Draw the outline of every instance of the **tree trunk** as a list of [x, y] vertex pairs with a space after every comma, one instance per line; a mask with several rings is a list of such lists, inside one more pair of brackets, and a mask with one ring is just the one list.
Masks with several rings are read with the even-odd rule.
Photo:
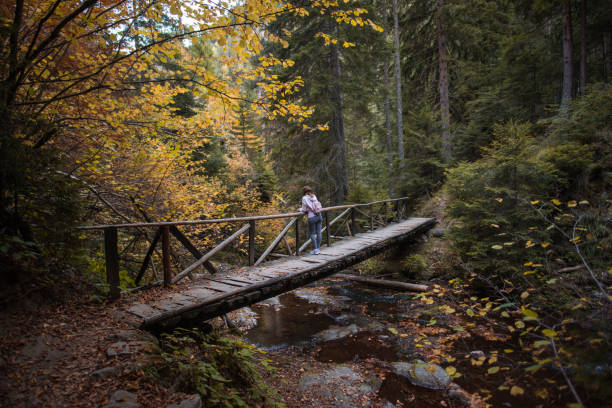
[[581, 0], [580, 7], [580, 24], [581, 28], [580, 37], [580, 95], [584, 95], [585, 93], [587, 77], [587, 66], [586, 62], [587, 54], [587, 44], [586, 23], [586, 19], [587, 7], [586, 0]]
[[395, 66], [396, 94], [397, 124], [398, 156], [400, 175], [400, 181], [402, 178], [402, 174], [404, 162], [403, 131], [403, 119], [402, 98], [401, 77], [400, 54], [399, 34], [398, 11], [398, 0], [393, 0], [393, 10], [394, 32], [394, 44]]
[[443, 14], [444, 0], [438, 0], [438, 40], [439, 62], [439, 86], [440, 102], [442, 129], [441, 128], [442, 152], [444, 160], [448, 162], [451, 158], [450, 127], [449, 86], [446, 43], [446, 28], [444, 24]]
[[[341, 84], [342, 72], [340, 57], [340, 53], [337, 44], [331, 45], [331, 65], [333, 81], [332, 90], [332, 98], [334, 102], [334, 146], [336, 150], [334, 159], [336, 183], [335, 181], [334, 201], [336, 205], [342, 205], [348, 192], [348, 181], [346, 167], [346, 147], [345, 130], [343, 112], [343, 105]], [[334, 26], [334, 34], [337, 34], [337, 26]]]
[[386, 139], [387, 161], [389, 176], [389, 180], [388, 189], [389, 197], [393, 197], [393, 157], [392, 136], [390, 104], [389, 89], [389, 71], [390, 67], [388, 61], [386, 61], [383, 69], [384, 73], [384, 101], [385, 121]]
[[612, 74], [612, 33], [608, 32], [603, 32], [603, 39], [604, 67], [604, 80], [607, 84]]
[[562, 95], [560, 107], [560, 112], [566, 112], [572, 100], [573, 68], [573, 38], [571, 14], [571, 5], [570, 0], [563, 0], [562, 18], [563, 36], [563, 80]]

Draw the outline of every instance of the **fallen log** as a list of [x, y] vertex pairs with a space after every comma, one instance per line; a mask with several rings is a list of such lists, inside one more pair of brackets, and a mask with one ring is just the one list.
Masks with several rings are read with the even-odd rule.
[[427, 285], [414, 284], [402, 282], [387, 280], [368, 278], [347, 274], [336, 274], [333, 276], [370, 285], [410, 291], [419, 292], [427, 291], [428, 289]]

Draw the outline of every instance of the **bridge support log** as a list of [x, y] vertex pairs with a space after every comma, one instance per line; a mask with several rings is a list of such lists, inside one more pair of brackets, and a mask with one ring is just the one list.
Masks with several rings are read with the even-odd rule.
[[336, 274], [335, 277], [341, 278], [357, 282], [375, 286], [390, 288], [395, 289], [412, 291], [416, 292], [420, 292], [427, 291], [428, 287], [425, 285], [402, 282], [387, 280], [380, 279], [366, 278], [348, 274]]

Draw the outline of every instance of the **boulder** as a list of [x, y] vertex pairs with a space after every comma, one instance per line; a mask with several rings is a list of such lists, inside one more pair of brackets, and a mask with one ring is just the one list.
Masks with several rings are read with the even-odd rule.
[[347, 326], [333, 326], [316, 334], [315, 337], [317, 340], [328, 341], [334, 340], [346, 337], [353, 334], [355, 334], [360, 330], [356, 324], [352, 324]]
[[396, 362], [392, 364], [393, 372], [398, 375], [408, 378], [413, 385], [435, 390], [446, 389], [451, 384], [451, 379], [444, 369], [437, 365], [436, 364], [426, 363], [421, 360], [417, 360], [411, 363], [403, 362]]
[[126, 342], [122, 341], [117, 342], [110, 345], [106, 352], [107, 357], [111, 358], [116, 357], [123, 357], [130, 356], [132, 353], [130, 349], [130, 345]]
[[333, 398], [337, 404], [333, 406], [341, 408], [352, 408], [356, 406], [360, 406], [365, 397], [369, 398], [369, 394], [375, 393], [380, 386], [381, 382], [377, 377], [367, 378], [347, 366], [340, 365], [321, 371], [314, 371], [303, 374], [297, 386], [298, 391], [318, 394], [325, 398]]
[[90, 374], [90, 378], [94, 380], [102, 379], [111, 376], [119, 374], [121, 370], [119, 366], [113, 366], [111, 367], [105, 367], [95, 371]]
[[179, 403], [174, 403], [167, 406], [166, 408], [202, 408], [202, 402], [201, 398], [199, 394], [194, 394], [189, 396], [185, 399]]
[[459, 402], [463, 406], [467, 408], [486, 408], [487, 404], [483, 401], [481, 397], [476, 394], [474, 395], [469, 393], [456, 384], [450, 386], [448, 394], [450, 399]]
[[137, 401], [137, 397], [135, 394], [128, 392], [124, 390], [116, 390], [111, 397], [109, 403], [101, 408], [139, 408]]

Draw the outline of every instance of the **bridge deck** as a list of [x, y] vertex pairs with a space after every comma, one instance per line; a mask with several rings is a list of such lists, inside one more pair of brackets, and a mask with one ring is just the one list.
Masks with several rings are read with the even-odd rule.
[[414, 237], [432, 228], [437, 220], [430, 218], [410, 218], [399, 223], [394, 223], [375, 231], [359, 234], [354, 237], [335, 243], [330, 247], [322, 246], [320, 255], [293, 256], [265, 263], [255, 267], [242, 268], [222, 274], [208, 275], [203, 279], [198, 279], [189, 289], [178, 292], [164, 294], [163, 297], [147, 303], [132, 303], [125, 306], [130, 315], [137, 318], [136, 324], [141, 327], [174, 326], [182, 320], [200, 319], [205, 320], [277, 295], [330, 275], [352, 265], [369, 258], [391, 246]]

